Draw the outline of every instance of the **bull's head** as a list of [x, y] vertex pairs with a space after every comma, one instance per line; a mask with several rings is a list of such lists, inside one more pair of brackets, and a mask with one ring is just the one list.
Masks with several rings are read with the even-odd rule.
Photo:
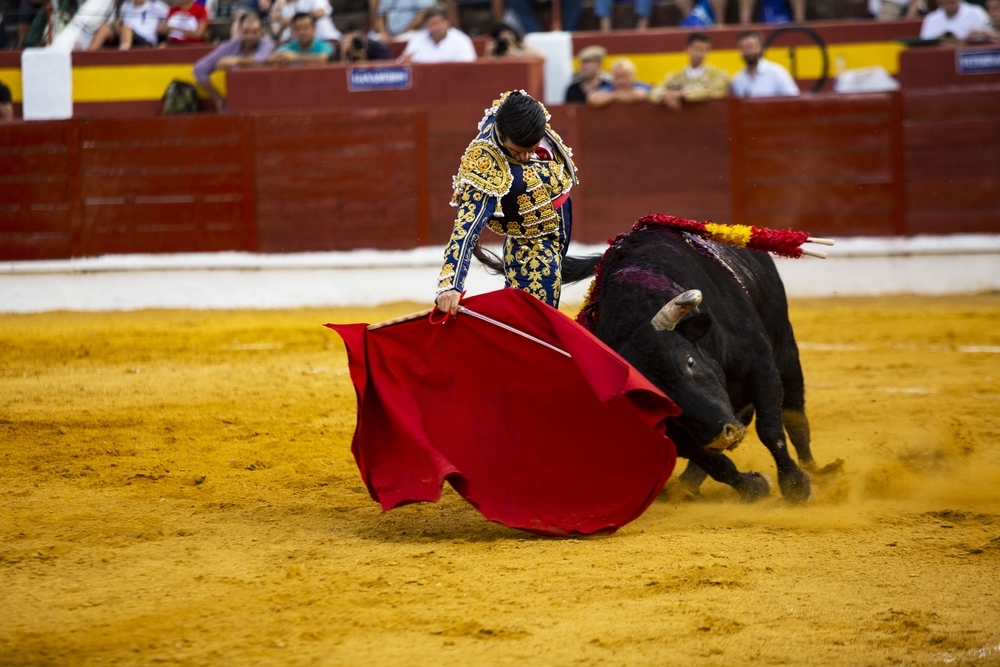
[[697, 290], [688, 290], [670, 300], [650, 320], [651, 328], [640, 327], [629, 342], [631, 361], [681, 407], [684, 413], [675, 421], [685, 431], [693, 445], [718, 452], [735, 447], [745, 436], [745, 427], [734, 415], [727, 389], [726, 378], [719, 363], [697, 344], [711, 329], [713, 318], [708, 312], [694, 312], [702, 302], [702, 293]]

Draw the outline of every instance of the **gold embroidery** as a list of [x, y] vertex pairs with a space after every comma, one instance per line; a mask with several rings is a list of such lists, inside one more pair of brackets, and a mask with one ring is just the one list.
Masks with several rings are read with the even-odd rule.
[[509, 238], [505, 244], [506, 279], [510, 286], [524, 290], [543, 301], [553, 305], [557, 304], [561, 291], [561, 284], [562, 242], [557, 238], [545, 237], [530, 239]]
[[462, 158], [459, 170], [453, 181], [455, 189], [452, 199], [452, 205], [458, 205], [467, 193], [467, 188], [471, 188], [487, 195], [499, 198], [507, 194], [510, 190], [513, 180], [509, 165], [498, 146], [487, 140], [477, 139], [470, 144]]

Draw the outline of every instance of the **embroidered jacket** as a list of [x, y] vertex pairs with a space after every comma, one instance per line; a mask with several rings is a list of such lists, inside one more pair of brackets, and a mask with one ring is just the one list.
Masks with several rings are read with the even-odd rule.
[[495, 125], [496, 112], [508, 92], [490, 108], [479, 126], [479, 133], [466, 150], [457, 175], [453, 178], [454, 190], [451, 205], [458, 208], [454, 229], [445, 253], [444, 264], [439, 278], [438, 293], [452, 289], [462, 290], [468, 272], [474, 246], [483, 228], [487, 226], [498, 234], [519, 238], [533, 238], [556, 233], [561, 228], [558, 209], [565, 202], [576, 179], [570, 150], [550, 127], [546, 126], [545, 139], [552, 152], [545, 158], [534, 156], [526, 165], [514, 160], [503, 150]]
[[653, 89], [649, 98], [655, 103], [660, 103], [663, 99], [667, 90], [682, 90], [685, 101], [692, 102], [699, 102], [714, 99], [721, 99], [727, 95], [729, 88], [729, 76], [724, 70], [710, 65], [704, 64], [701, 76], [693, 78], [687, 68], [668, 75], [661, 84]]

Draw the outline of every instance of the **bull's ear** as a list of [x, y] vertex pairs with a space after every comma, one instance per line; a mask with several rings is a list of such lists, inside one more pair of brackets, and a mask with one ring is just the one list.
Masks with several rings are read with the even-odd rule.
[[709, 313], [703, 312], [695, 312], [684, 318], [676, 327], [676, 331], [691, 342], [696, 342], [705, 336], [710, 329], [713, 323], [713, 318]]

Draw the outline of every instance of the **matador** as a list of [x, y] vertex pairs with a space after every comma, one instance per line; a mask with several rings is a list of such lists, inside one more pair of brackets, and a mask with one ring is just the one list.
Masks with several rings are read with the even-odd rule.
[[509, 91], [495, 101], [478, 126], [479, 133], [463, 154], [459, 170], [453, 181], [454, 191], [451, 204], [458, 209], [454, 229], [446, 250], [435, 302], [440, 310], [456, 314], [475, 246], [484, 226], [505, 237], [502, 256], [506, 286], [523, 290], [554, 307], [558, 307], [561, 289], [561, 269], [571, 236], [572, 220], [570, 190], [577, 182], [571, 151], [548, 123], [549, 115], [542, 104], [523, 91]]

